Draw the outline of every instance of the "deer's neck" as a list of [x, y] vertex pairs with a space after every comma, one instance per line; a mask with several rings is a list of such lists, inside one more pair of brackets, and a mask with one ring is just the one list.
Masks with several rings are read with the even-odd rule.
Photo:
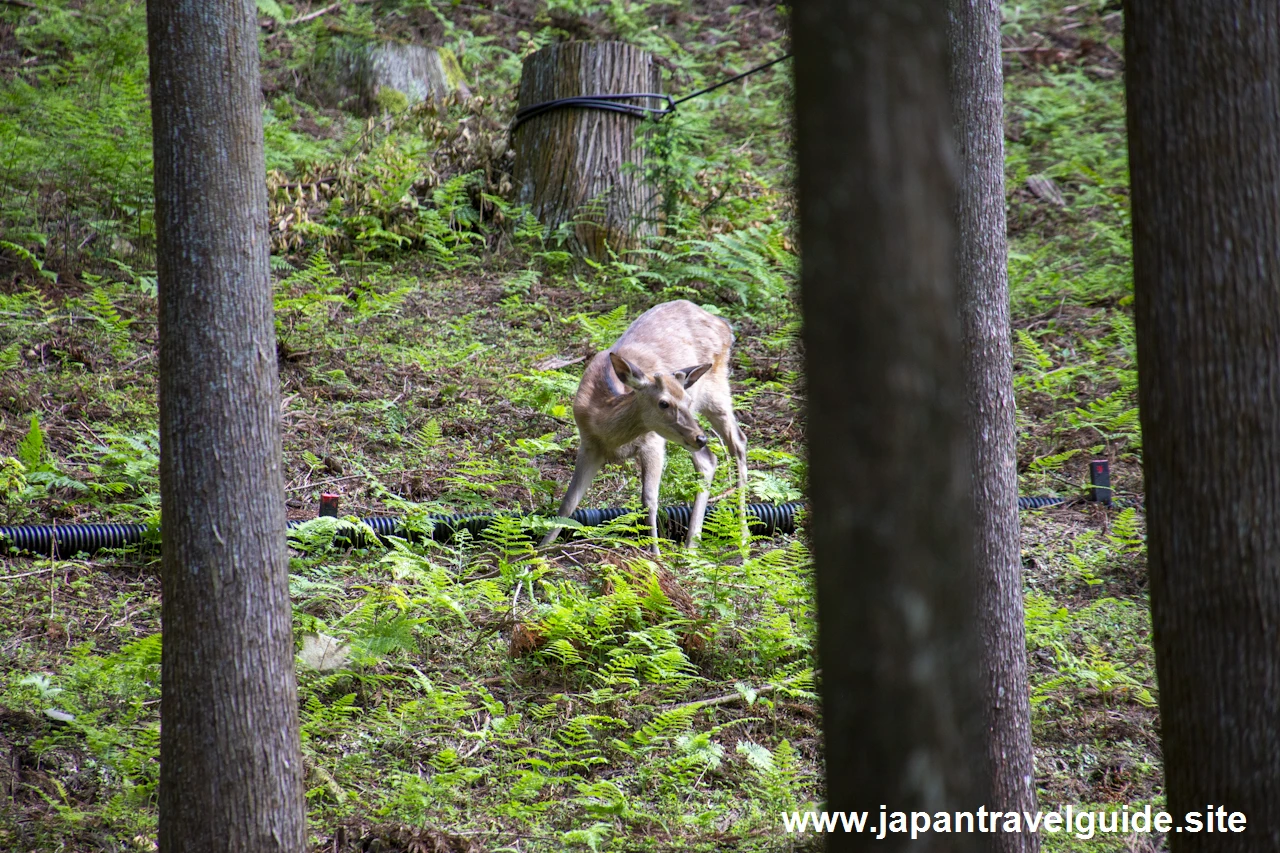
[[610, 399], [604, 409], [601, 426], [604, 433], [608, 434], [614, 444], [622, 444], [632, 441], [648, 431], [644, 425], [641, 415], [638, 394], [631, 392]]
[[600, 389], [604, 392], [595, 396], [594, 404], [589, 406], [590, 437], [595, 445], [601, 449], [606, 457], [615, 460], [628, 458], [631, 454], [633, 442], [649, 431], [645, 426], [641, 414], [639, 396], [632, 392], [619, 395], [609, 393], [607, 389]]

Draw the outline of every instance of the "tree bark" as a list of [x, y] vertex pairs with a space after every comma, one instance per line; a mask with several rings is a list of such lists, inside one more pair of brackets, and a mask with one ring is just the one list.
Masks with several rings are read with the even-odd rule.
[[1136, 321], [1152, 611], [1168, 804], [1175, 816], [1219, 806], [1247, 816], [1246, 832], [1170, 834], [1173, 851], [1273, 851], [1280, 848], [1280, 471], [1280, 135], [1280, 8], [1271, 2], [1168, 0], [1162, 3], [1125, 3], [1125, 45], [1132, 194]]
[[[972, 465], [978, 631], [982, 645], [980, 666], [987, 737], [985, 743], [993, 810], [1032, 813], [1036, 809], [1017, 499], [1017, 474], [1004, 182], [1003, 97], [998, 0], [949, 0], [950, 91], [960, 179], [956, 208], [957, 236], [954, 267], [963, 346], [969, 449]], [[1034, 853], [1041, 847], [1035, 833], [998, 833], [993, 839], [995, 848], [1006, 853]]]
[[[829, 810], [971, 811], [984, 802], [982, 719], [978, 692], [969, 493], [971, 476], [966, 457], [959, 326], [952, 279], [953, 158], [950, 150], [945, 48], [946, 0], [811, 1], [797, 6], [793, 23], [805, 336], [813, 543], [816, 565]], [[875, 849], [980, 850], [988, 843], [981, 833], [927, 834], [918, 839], [890, 834]], [[829, 851], [865, 847], [865, 836], [837, 832], [827, 837]]]
[[147, 12], [152, 89], [159, 296], [163, 624], [159, 846], [162, 851], [302, 851], [305, 831], [290, 602], [288, 597], [278, 385], [270, 278], [256, 18], [253, 0], [150, 0]]
[[[529, 205], [540, 222], [552, 229], [573, 222], [569, 242], [573, 252], [598, 260], [608, 259], [608, 247], [618, 253], [636, 247], [643, 236], [653, 232], [653, 206], [643, 178], [643, 155], [634, 145], [643, 120], [634, 116], [605, 110], [571, 107], [552, 110], [533, 117], [519, 125], [514, 134], [514, 175], [518, 202]], [[524, 60], [519, 96], [519, 108], [580, 95], [613, 95], [662, 92], [659, 69], [647, 53], [624, 43], [569, 42], [547, 46]], [[664, 105], [657, 99], [629, 99], [623, 103], [652, 107]]]

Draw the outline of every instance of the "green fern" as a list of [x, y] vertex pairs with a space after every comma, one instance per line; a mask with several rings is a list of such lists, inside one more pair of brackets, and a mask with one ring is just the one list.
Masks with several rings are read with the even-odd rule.
[[560, 638], [551, 641], [540, 650], [540, 654], [553, 659], [565, 668], [573, 668], [583, 664], [584, 660], [577, 650], [568, 639]]
[[594, 315], [578, 313], [562, 319], [563, 323], [576, 323], [588, 336], [592, 346], [599, 350], [605, 349], [612, 345], [630, 323], [629, 310], [626, 305], [619, 305], [610, 311]]
[[730, 291], [746, 309], [773, 308], [790, 293], [799, 271], [799, 258], [789, 249], [783, 225], [755, 225], [738, 230], [716, 234], [711, 239], [689, 238], [668, 241], [663, 248], [649, 248], [645, 253], [649, 255], [649, 268], [638, 274], [641, 279], [660, 285], [665, 299], [681, 296], [697, 299], [698, 289], [692, 284], [704, 282]]
[[30, 419], [28, 431], [18, 444], [16, 451], [16, 457], [28, 472], [46, 471], [51, 469], [46, 461], [47, 453], [44, 438], [37, 415], [33, 414]]
[[612, 823], [598, 822], [591, 825], [562, 833], [560, 837], [560, 842], [566, 849], [571, 845], [581, 845], [593, 853], [599, 853], [605, 849], [608, 838], [615, 831]]
[[1064, 463], [1083, 452], [1083, 448], [1072, 448], [1059, 453], [1038, 457], [1032, 460], [1028, 467], [1029, 471], [1039, 473], [1059, 470]]
[[114, 334], [125, 335], [133, 321], [122, 316], [112, 302], [110, 296], [100, 287], [94, 287], [89, 294], [91, 302], [88, 307], [89, 311], [101, 321], [104, 327]]
[[542, 276], [540, 271], [532, 269], [524, 269], [507, 278], [504, 284], [504, 290], [507, 295], [518, 294], [527, 295], [538, 283]]
[[740, 740], [736, 751], [744, 757], [756, 776], [755, 788], [764, 802], [766, 810], [775, 814], [780, 812], [794, 810], [798, 804], [797, 792], [802, 789], [802, 783], [799, 757], [787, 739], [782, 739], [772, 753], [762, 745]]
[[0, 373], [3, 373], [14, 370], [20, 365], [22, 360], [21, 351], [21, 346], [18, 342], [14, 342], [0, 350]]
[[574, 786], [578, 796], [573, 799], [574, 803], [581, 806], [590, 818], [613, 818], [625, 820], [631, 816], [630, 797], [617, 785], [607, 779], [591, 782], [577, 782]]
[[285, 13], [277, 0], [256, 0], [256, 8], [259, 13], [266, 16], [279, 23], [284, 23], [286, 19]]
[[1139, 519], [1135, 508], [1129, 507], [1118, 514], [1111, 523], [1111, 531], [1108, 535], [1109, 539], [1127, 553], [1141, 553], [1145, 547], [1145, 538], [1141, 532]]
[[37, 255], [18, 244], [8, 241], [0, 240], [0, 248], [11, 253], [19, 259], [29, 264], [40, 277], [56, 282], [58, 277], [57, 273], [51, 270], [46, 270], [42, 261]]
[[1094, 401], [1083, 407], [1078, 407], [1067, 416], [1068, 424], [1078, 429], [1093, 429], [1106, 441], [1122, 440], [1128, 443], [1139, 444], [1140, 426], [1139, 415], [1132, 394], [1125, 389], [1118, 389], [1105, 397]]
[[634, 748], [652, 748], [656, 745], [668, 743], [691, 729], [693, 716], [699, 711], [698, 705], [683, 705], [661, 712], [643, 725], [632, 735], [631, 741]]
[[423, 450], [430, 450], [436, 447], [441, 443], [443, 434], [438, 420], [434, 417], [429, 419], [418, 431], [418, 439], [419, 447]]
[[353, 718], [362, 712], [356, 704], [357, 694], [349, 693], [335, 699], [328, 705], [324, 704], [318, 696], [313, 694], [303, 704], [300, 716], [300, 733], [303, 744], [307, 745], [314, 741], [329, 737], [346, 729]]
[[1019, 329], [1014, 332], [1020, 348], [1019, 361], [1026, 366], [1039, 373], [1052, 369], [1054, 365], [1053, 361], [1038, 341], [1026, 330]]

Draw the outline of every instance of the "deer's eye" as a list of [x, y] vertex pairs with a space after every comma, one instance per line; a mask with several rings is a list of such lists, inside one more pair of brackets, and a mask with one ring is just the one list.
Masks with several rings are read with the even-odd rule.
[[664, 409], [668, 409], [670, 407], [670, 403], [666, 400], [662, 400], [659, 404], [660, 408]]

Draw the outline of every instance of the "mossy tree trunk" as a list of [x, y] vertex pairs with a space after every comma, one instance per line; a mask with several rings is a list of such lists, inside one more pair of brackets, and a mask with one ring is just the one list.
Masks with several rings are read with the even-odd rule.
[[159, 296], [159, 418], [161, 453], [163, 633], [158, 845], [161, 851], [227, 851], [300, 853], [306, 840], [284, 509], [279, 397], [270, 270], [257, 24], [253, 0], [152, 0], [147, 7], [153, 126]]
[[[596, 109], [572, 107], [550, 110], [521, 123], [514, 135], [515, 158], [514, 171], [518, 202], [528, 204], [540, 222], [553, 229], [571, 222], [570, 244], [574, 253], [599, 260], [607, 257], [606, 244], [616, 252], [633, 248], [644, 235], [653, 232], [653, 199], [644, 182], [643, 157], [635, 145], [645, 121], [632, 115]], [[584, 95], [609, 95], [661, 91], [660, 71], [650, 55], [628, 44], [609, 42], [573, 42], [550, 45], [525, 59], [519, 93], [520, 108], [563, 98]], [[662, 105], [657, 99], [625, 101], [629, 104], [657, 107]]]
[[1174, 816], [1220, 808], [1246, 816], [1244, 832], [1223, 832], [1214, 815], [1214, 831], [1170, 833], [1172, 851], [1272, 851], [1280, 849], [1280, 492], [1280, 8], [1273, 2], [1168, 0], [1125, 3], [1125, 50], [1134, 255], [1135, 319], [1147, 508], [1150, 592], [1168, 806]]
[[[960, 331], [952, 277], [953, 190], [946, 66], [946, 0], [811, 0], [795, 7], [793, 30], [796, 79], [798, 182], [803, 264], [801, 283], [809, 408], [810, 487], [822, 678], [828, 809], [856, 812], [886, 803], [891, 811], [970, 811], [986, 803], [972, 570], [971, 475], [967, 459]], [[917, 840], [889, 834], [886, 850], [984, 851], [989, 840], [980, 833], [928, 834]], [[826, 837], [828, 851], [867, 849], [866, 836], [835, 831]]]

